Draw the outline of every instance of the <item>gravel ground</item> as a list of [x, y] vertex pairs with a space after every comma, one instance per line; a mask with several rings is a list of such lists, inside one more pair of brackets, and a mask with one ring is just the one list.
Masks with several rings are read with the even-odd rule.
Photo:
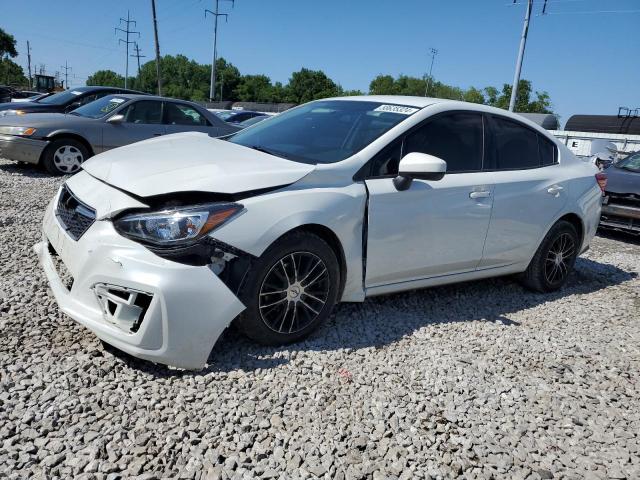
[[0, 160], [0, 466], [0, 478], [202, 478], [333, 478], [337, 479], [428, 478], [640, 478], [640, 278], [640, 243], [628, 237], [597, 237], [590, 252], [579, 259], [569, 285], [559, 294], [543, 295], [528, 293], [510, 279], [498, 279], [381, 297], [339, 307], [331, 321], [308, 341], [281, 349], [254, 345], [230, 329], [212, 351], [208, 368], [198, 373], [173, 370], [134, 359], [104, 346], [93, 335], [59, 313], [31, 247], [38, 240], [42, 211], [61, 180]]

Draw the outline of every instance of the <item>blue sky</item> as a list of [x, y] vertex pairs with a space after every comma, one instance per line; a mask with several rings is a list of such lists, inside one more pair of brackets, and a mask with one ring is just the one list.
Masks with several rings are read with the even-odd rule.
[[[276, 81], [286, 82], [291, 72], [303, 67], [321, 69], [345, 88], [367, 90], [370, 79], [381, 73], [422, 76], [429, 63], [428, 50], [432, 47], [439, 49], [434, 68], [434, 76], [441, 81], [463, 87], [499, 86], [512, 81], [524, 10], [524, 0], [513, 6], [510, 0], [237, 0], [233, 9], [230, 2], [221, 1], [221, 10], [230, 13], [228, 23], [221, 22], [218, 51], [244, 73], [264, 73]], [[535, 89], [548, 91], [563, 122], [576, 113], [615, 114], [619, 106], [640, 107], [640, 36], [636, 33], [640, 22], [640, 0], [548, 0], [548, 15], [540, 16], [542, 0], [535, 1], [522, 77], [532, 80]], [[82, 85], [88, 75], [99, 69], [112, 69], [124, 74], [124, 45], [119, 45], [114, 31], [119, 19], [130, 11], [141, 34], [139, 45], [147, 61], [154, 56], [150, 0], [32, 0], [28, 3], [6, 0], [0, 0], [0, 27], [17, 37], [20, 56], [16, 60], [26, 68], [26, 40], [31, 41], [32, 61], [37, 65], [44, 63], [48, 72], [57, 71], [67, 60], [76, 76], [70, 85]], [[214, 0], [157, 0], [161, 54], [183, 54], [202, 63], [211, 63], [213, 19], [204, 17], [204, 8], [213, 9]], [[135, 59], [130, 57], [130, 73], [135, 74]]]

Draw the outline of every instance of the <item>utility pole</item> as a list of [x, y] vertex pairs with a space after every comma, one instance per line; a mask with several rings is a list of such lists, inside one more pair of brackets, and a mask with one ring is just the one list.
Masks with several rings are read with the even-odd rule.
[[[509, 111], [513, 112], [515, 107], [516, 100], [522, 65], [525, 49], [529, 25], [529, 22], [533, 4], [533, 0], [527, 0], [527, 4], [524, 21], [523, 29], [520, 44], [512, 88], [511, 96], [509, 106]], [[517, 0], [514, 0], [514, 5]], [[545, 8], [546, 6], [546, 0], [545, 2]]]
[[[208, 12], [209, 13], [214, 16], [214, 36], [213, 49], [210, 86], [210, 101], [214, 101], [215, 97], [216, 67], [217, 53], [217, 38], [218, 18], [222, 16], [225, 17], [225, 23], [228, 18], [228, 14], [223, 14], [219, 13], [219, 0], [215, 0], [215, 12], [207, 9], [205, 9], [205, 19]], [[223, 0], [225, 1], [229, 1], [232, 3], [232, 7], [235, 3], [235, 0]]]
[[68, 71], [73, 69], [71, 68], [73, 67], [69, 67], [67, 61], [65, 61], [65, 65], [60, 67], [61, 68], [65, 70], [65, 89], [69, 89], [68, 78]]
[[154, 29], [155, 44], [156, 62], [157, 83], [158, 89], [158, 95], [161, 96], [162, 94], [162, 86], [160, 68], [160, 51], [158, 37], [158, 33], [156, 13], [155, 0], [151, 0], [152, 5], [152, 9]]
[[121, 26], [124, 22], [126, 25], [126, 29], [115, 27], [116, 35], [119, 30], [126, 35], [126, 40], [119, 37], [119, 43], [125, 43], [126, 47], [126, 62], [125, 71], [124, 88], [127, 88], [128, 72], [129, 44], [136, 42], [130, 41], [129, 38], [130, 34], [137, 34], [140, 38], [140, 33], [136, 31], [131, 31], [130, 26], [132, 23], [136, 27], [136, 21], [130, 19], [130, 15], [128, 10], [127, 14], [127, 18], [125, 19], [121, 17], [120, 22]]
[[220, 93], [220, 101], [223, 101], [223, 95], [224, 77], [224, 72], [221, 76]]
[[131, 55], [131, 57], [137, 57], [138, 73], [138, 81], [140, 78], [140, 58], [144, 58], [146, 57], [145, 55], [141, 55], [140, 52], [139, 46], [136, 41], [134, 49], [136, 53]]
[[428, 82], [425, 89], [425, 97], [428, 96], [428, 93], [430, 89], [432, 80], [432, 72], [435, 59], [436, 55], [438, 54], [438, 50], [434, 48], [430, 48], [431, 58], [430, 68], [429, 71]]
[[31, 65], [31, 57], [30, 44], [28, 40], [27, 43], [27, 55], [28, 63], [29, 87], [31, 90], [32, 86], [32, 82]]

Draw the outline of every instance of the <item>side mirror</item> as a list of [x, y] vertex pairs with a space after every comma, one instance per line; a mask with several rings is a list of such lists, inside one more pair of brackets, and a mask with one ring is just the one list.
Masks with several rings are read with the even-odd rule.
[[445, 161], [437, 157], [427, 154], [416, 152], [410, 152], [399, 161], [399, 173], [397, 177], [393, 179], [394, 185], [399, 191], [405, 190], [409, 188], [413, 179], [433, 180], [436, 181], [442, 179], [446, 172], [447, 166]]
[[113, 115], [106, 120], [107, 123], [115, 124], [119, 124], [123, 122], [124, 120], [124, 115], [120, 114], [117, 114]]

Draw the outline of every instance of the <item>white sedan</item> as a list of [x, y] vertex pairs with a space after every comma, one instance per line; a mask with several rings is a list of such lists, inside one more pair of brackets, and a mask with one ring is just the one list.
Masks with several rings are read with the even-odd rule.
[[360, 302], [373, 295], [518, 273], [527, 287], [546, 293], [564, 285], [578, 255], [586, 250], [597, 229], [606, 177], [593, 165], [579, 160], [549, 133], [521, 117], [487, 106], [420, 97], [362, 96], [315, 101], [290, 110], [222, 140], [200, 133], [182, 133], [144, 141], [97, 155], [83, 164], [83, 171], [68, 179], [45, 211], [43, 241], [35, 247], [61, 310], [110, 344], [137, 357], [184, 368], [202, 368], [220, 334], [233, 322], [250, 338], [268, 345], [300, 341], [318, 327], [330, 314], [337, 302]]

